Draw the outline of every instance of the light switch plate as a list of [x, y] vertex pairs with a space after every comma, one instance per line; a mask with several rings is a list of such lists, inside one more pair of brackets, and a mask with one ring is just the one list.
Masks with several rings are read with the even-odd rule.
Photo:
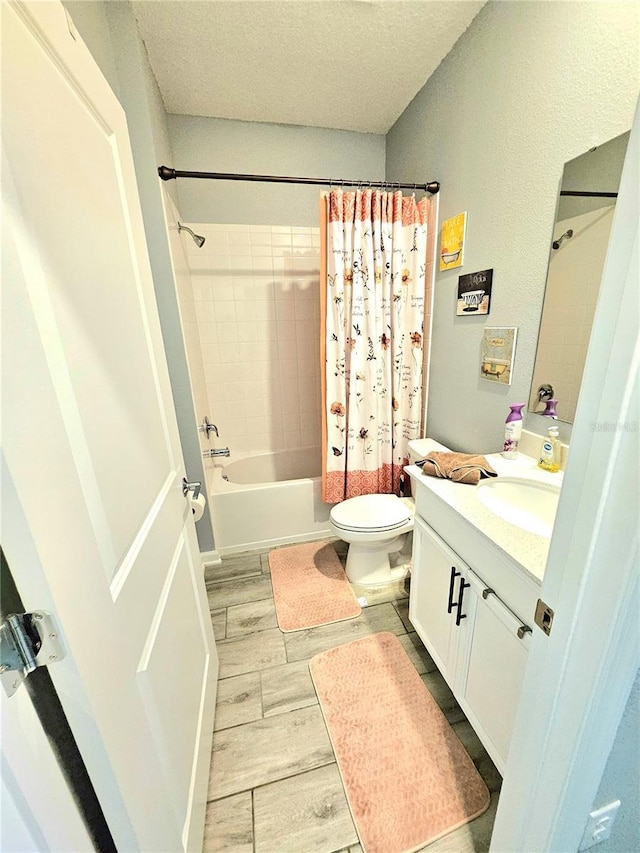
[[588, 822], [579, 847], [579, 851], [585, 850], [608, 838], [609, 838], [614, 820], [621, 803], [619, 799], [605, 806], [590, 812]]

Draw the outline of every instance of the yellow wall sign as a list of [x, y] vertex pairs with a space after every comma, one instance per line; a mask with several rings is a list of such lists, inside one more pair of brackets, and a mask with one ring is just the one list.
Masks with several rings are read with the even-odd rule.
[[440, 264], [440, 271], [461, 267], [463, 263], [463, 256], [467, 213], [463, 212], [442, 222], [441, 237]]

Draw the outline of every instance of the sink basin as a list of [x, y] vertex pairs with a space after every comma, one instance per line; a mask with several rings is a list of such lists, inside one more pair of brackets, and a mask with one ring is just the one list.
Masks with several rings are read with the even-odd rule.
[[553, 528], [560, 491], [559, 486], [537, 481], [506, 477], [499, 477], [488, 480], [482, 480], [476, 488], [477, 496], [487, 509], [501, 518], [529, 532], [549, 538]]

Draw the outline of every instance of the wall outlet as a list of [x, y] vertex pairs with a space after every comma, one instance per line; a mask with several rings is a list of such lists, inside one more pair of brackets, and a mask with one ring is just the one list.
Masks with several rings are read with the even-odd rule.
[[609, 804], [591, 812], [590, 811], [588, 822], [579, 847], [579, 851], [585, 850], [610, 837], [612, 825], [621, 803], [619, 799]]

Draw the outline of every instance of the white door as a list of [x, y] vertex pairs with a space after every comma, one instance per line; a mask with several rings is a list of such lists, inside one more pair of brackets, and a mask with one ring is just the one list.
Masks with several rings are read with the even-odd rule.
[[[639, 554], [640, 468], [640, 337], [638, 303], [640, 260], [640, 104], [639, 100], [626, 155], [573, 431], [570, 452], [540, 597], [556, 612], [549, 637], [535, 627], [491, 843], [491, 851], [536, 850], [540, 851], [577, 850], [591, 809], [605, 804], [594, 799], [640, 663], [640, 558]], [[622, 809], [637, 816], [637, 803], [631, 795], [632, 782], [621, 778]], [[620, 849], [614, 825], [610, 849]]]
[[456, 621], [457, 602], [462, 574], [466, 569], [457, 556], [420, 518], [416, 518], [414, 528], [413, 563], [409, 608], [409, 618], [443, 676], [451, 688], [455, 688], [455, 668], [458, 639]]
[[69, 655], [49, 669], [119, 850], [155, 851], [199, 850], [204, 817], [217, 664], [193, 521], [180, 486], [184, 473], [158, 321], [124, 113], [83, 43], [71, 36], [62, 5], [53, 3], [2, 3], [3, 281], [3, 546], [27, 611], [40, 608], [55, 613]]

